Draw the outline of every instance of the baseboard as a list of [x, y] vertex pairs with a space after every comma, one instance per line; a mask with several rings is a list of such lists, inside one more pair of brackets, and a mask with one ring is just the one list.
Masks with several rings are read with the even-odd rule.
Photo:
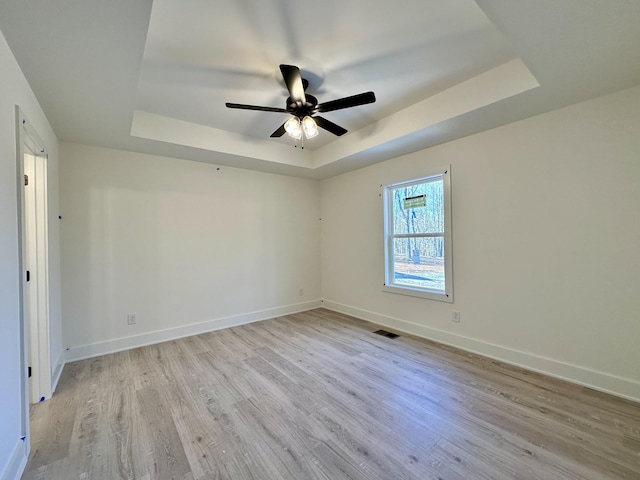
[[26, 440], [18, 439], [18, 440], [6, 466], [0, 474], [0, 480], [19, 480], [21, 477], [26, 466], [28, 458], [28, 445]]
[[64, 350], [61, 350], [54, 364], [51, 381], [51, 391], [52, 395], [55, 393], [57, 386], [65, 364], [65, 354]]
[[208, 332], [242, 325], [281, 316], [310, 310], [321, 306], [320, 299], [306, 302], [232, 316], [212, 320], [133, 336], [109, 340], [92, 344], [77, 346], [67, 348], [65, 352], [65, 361], [70, 362], [153, 344]]
[[640, 403], [640, 383], [635, 381], [600, 372], [529, 353], [516, 350], [433, 328], [385, 315], [323, 299], [322, 304], [324, 308], [365, 320], [441, 343], [520, 367], [630, 400]]

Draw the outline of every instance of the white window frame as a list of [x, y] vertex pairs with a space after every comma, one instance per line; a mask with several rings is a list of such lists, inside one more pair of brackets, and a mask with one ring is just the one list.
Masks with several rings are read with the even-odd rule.
[[[384, 282], [382, 290], [386, 292], [411, 296], [446, 302], [453, 303], [453, 283], [451, 217], [451, 175], [450, 166], [432, 170], [419, 177], [383, 186], [384, 230]], [[393, 222], [393, 191], [397, 189], [402, 188], [436, 179], [442, 178], [443, 184], [444, 218], [444, 261], [445, 287], [444, 291], [400, 284], [396, 283], [393, 276], [394, 267], [393, 243], [395, 238], [418, 237], [425, 237], [434, 236], [430, 234], [411, 234], [407, 235], [393, 234], [392, 228]]]

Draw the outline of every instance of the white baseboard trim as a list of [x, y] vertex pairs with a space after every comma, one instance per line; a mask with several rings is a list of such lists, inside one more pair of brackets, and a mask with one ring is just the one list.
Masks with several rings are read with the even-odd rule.
[[27, 463], [28, 457], [28, 447], [27, 440], [18, 439], [17, 444], [16, 444], [7, 464], [0, 474], [0, 480], [19, 480], [23, 473]]
[[55, 393], [57, 386], [65, 364], [65, 354], [64, 350], [61, 350], [54, 364], [51, 381], [51, 391], [52, 395]]
[[510, 364], [597, 390], [640, 403], [640, 383], [632, 380], [585, 368], [529, 353], [516, 350], [433, 328], [385, 315], [327, 300], [323, 300], [321, 305], [325, 308], [421, 337]]
[[321, 300], [311, 301], [258, 311], [187, 325], [121, 338], [91, 344], [69, 347], [65, 350], [65, 362], [70, 362], [126, 350], [208, 332], [242, 325], [281, 316], [305, 311], [321, 307]]

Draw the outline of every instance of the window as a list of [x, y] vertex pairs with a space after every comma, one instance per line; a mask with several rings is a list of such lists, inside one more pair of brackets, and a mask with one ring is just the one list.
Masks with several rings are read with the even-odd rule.
[[450, 195], [450, 171], [448, 167], [434, 174], [417, 179], [384, 187], [385, 229], [385, 279], [383, 290], [391, 292], [449, 302], [453, 302], [452, 273]]

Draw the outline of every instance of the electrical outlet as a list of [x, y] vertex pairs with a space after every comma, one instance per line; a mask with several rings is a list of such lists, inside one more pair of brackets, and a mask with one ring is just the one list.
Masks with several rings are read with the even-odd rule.
[[129, 313], [131, 314], [127, 314], [127, 323], [128, 325], [132, 325], [137, 323], [137, 317], [135, 313]]
[[299, 296], [303, 296], [304, 294], [304, 290], [305, 289], [301, 288], [299, 290]]
[[460, 321], [460, 311], [453, 311], [452, 313], [451, 320], [456, 323], [459, 323]]

